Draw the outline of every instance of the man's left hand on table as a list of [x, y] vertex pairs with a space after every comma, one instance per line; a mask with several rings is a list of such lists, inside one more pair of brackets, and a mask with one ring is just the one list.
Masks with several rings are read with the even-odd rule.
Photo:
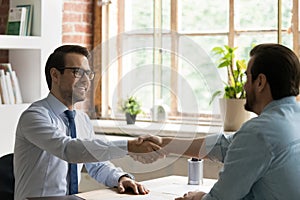
[[118, 191], [121, 193], [123, 193], [129, 189], [131, 189], [132, 190], [134, 194], [143, 194], [141, 195], [148, 194], [149, 192], [149, 190], [144, 186], [138, 182], [129, 178], [125, 176], [120, 178], [118, 186]]

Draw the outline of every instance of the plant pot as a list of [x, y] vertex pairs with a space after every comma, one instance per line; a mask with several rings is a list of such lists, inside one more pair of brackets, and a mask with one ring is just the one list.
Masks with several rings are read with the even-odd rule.
[[246, 104], [246, 99], [220, 99], [219, 101], [220, 105], [220, 109], [221, 117], [223, 124], [224, 131], [235, 131], [239, 129], [244, 122], [250, 119], [250, 112], [246, 111], [244, 108], [245, 102]]
[[135, 124], [136, 119], [136, 115], [132, 115], [129, 113], [125, 113], [126, 120], [127, 124]]

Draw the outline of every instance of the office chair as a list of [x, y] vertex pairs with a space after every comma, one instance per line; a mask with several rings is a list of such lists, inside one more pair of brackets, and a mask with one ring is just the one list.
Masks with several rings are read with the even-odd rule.
[[3, 200], [13, 200], [14, 198], [14, 183], [13, 164], [13, 154], [11, 153], [12, 154], [8, 154], [0, 158], [0, 199]]

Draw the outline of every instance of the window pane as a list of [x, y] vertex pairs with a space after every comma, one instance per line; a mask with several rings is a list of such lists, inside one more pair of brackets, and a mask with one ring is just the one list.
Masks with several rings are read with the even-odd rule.
[[291, 27], [292, 21], [292, 6], [293, 0], [286, 0], [282, 1], [282, 28], [286, 30], [287, 29], [290, 27]]
[[[112, 38], [110, 41], [109, 62], [109, 68], [102, 73], [105, 74], [108, 72], [109, 80], [109, 106], [111, 106], [113, 112], [113, 116], [121, 113], [120, 108], [121, 100], [126, 98], [132, 95], [136, 96], [140, 100], [142, 100], [142, 106], [147, 105], [151, 105], [152, 97], [152, 80], [153, 68], [151, 63], [153, 63], [153, 51], [151, 47], [153, 43], [152, 35], [149, 36], [145, 35], [136, 35], [132, 32], [129, 34], [123, 34], [118, 38]], [[118, 39], [122, 39], [122, 43], [119, 47], [117, 43]], [[121, 116], [123, 117], [123, 113]]]
[[265, 1], [257, 0], [241, 0], [233, 2], [235, 3], [235, 27], [239, 30], [248, 30], [269, 29], [276, 29], [277, 27], [277, 0], [263, 0]]
[[[177, 93], [178, 101], [178, 111], [185, 113], [201, 113], [210, 111], [210, 107], [209, 103], [211, 96], [210, 89], [206, 79], [210, 77], [206, 77], [201, 73], [201, 69], [194, 68], [190, 63], [185, 61], [184, 59], [180, 59], [180, 63], [179, 70], [180, 75], [178, 77], [178, 95]], [[203, 67], [203, 69], [207, 67], [214, 67], [213, 65], [209, 66]], [[186, 92], [190, 90], [192, 92]]]
[[[192, 113], [196, 114], [203, 113], [212, 113], [212, 108], [209, 104], [213, 93], [218, 90], [222, 89], [222, 83], [218, 72], [211, 58], [208, 53], [211, 49], [211, 45], [213, 45], [221, 41], [227, 37], [201, 37], [193, 38], [196, 41], [186, 37], [181, 37], [179, 45], [179, 52], [185, 52], [180, 55], [179, 53], [179, 65], [178, 86], [178, 97], [179, 99], [178, 103], [179, 111], [186, 113]], [[208, 45], [209, 41], [216, 43]], [[190, 41], [188, 40], [193, 41], [190, 43], [186, 43]], [[205, 49], [201, 48], [204, 46]], [[188, 47], [188, 49], [184, 49]]]
[[291, 49], [293, 49], [293, 35], [291, 34], [289, 34], [285, 32], [286, 33], [282, 33], [282, 44], [290, 48]]
[[122, 85], [122, 99], [131, 95], [135, 95], [141, 102], [144, 108], [148, 109], [152, 106], [153, 92], [153, 63], [152, 65], [153, 59], [153, 53], [152, 49], [138, 49], [132, 52], [131, 52], [123, 57], [124, 63], [122, 68], [123, 72]]
[[227, 36], [223, 35], [221, 36], [192, 36], [188, 37], [190, 38], [198, 44], [203, 50], [207, 52], [207, 54], [213, 59], [211, 60], [215, 60], [215, 56], [212, 52], [212, 49], [217, 46], [222, 46], [227, 44], [228, 38]]
[[245, 34], [247, 33], [242, 34], [236, 38], [236, 42], [235, 43], [238, 48], [237, 55], [238, 58], [248, 60], [249, 56], [249, 53], [253, 46], [263, 43], [277, 43], [277, 32], [273, 32], [275, 33], [255, 33], [249, 34], [251, 33]]
[[113, 35], [117, 35], [118, 27], [118, 12], [117, 14], [118, 8], [118, 0], [111, 0], [111, 4], [109, 4], [109, 11], [108, 15], [109, 19], [109, 24], [104, 23], [104, 30], [106, 25], [107, 27], [108, 25], [110, 35], [113, 36]]
[[229, 14], [228, 1], [220, 0], [215, 0], [211, 1], [205, 0], [179, 0], [178, 16], [179, 20], [179, 31], [200, 32], [215, 32], [217, 31], [228, 32], [228, 24]]
[[171, 13], [170, 8], [171, 3], [170, 1], [172, 0], [162, 0], [162, 29], [166, 30], [170, 30], [170, 11]]
[[148, 28], [153, 28], [153, 0], [142, 1], [140, 0], [127, 0], [124, 2], [125, 6], [125, 31]]

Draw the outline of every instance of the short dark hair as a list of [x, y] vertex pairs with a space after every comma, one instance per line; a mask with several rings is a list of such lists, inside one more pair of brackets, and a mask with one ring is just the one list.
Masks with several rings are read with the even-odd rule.
[[[50, 69], [52, 68], [63, 69], [65, 66], [65, 55], [69, 53], [77, 53], [83, 55], [88, 58], [89, 58], [89, 53], [87, 49], [87, 48], [77, 45], [63, 45], [54, 50], [54, 51], [48, 58], [47, 63], [46, 61], [45, 71], [46, 79], [49, 90], [51, 90], [52, 84], [52, 79], [50, 73]], [[61, 73], [63, 73], [63, 70], [61, 70]]]
[[253, 62], [251, 70], [252, 81], [256, 80], [259, 74], [264, 74], [265, 75], [270, 86], [272, 96], [274, 100], [289, 96], [297, 96], [299, 93], [300, 69], [299, 59], [298, 58], [293, 51], [282, 45], [269, 43], [271, 44], [261, 44], [254, 47], [250, 52], [250, 56], [253, 57]]

